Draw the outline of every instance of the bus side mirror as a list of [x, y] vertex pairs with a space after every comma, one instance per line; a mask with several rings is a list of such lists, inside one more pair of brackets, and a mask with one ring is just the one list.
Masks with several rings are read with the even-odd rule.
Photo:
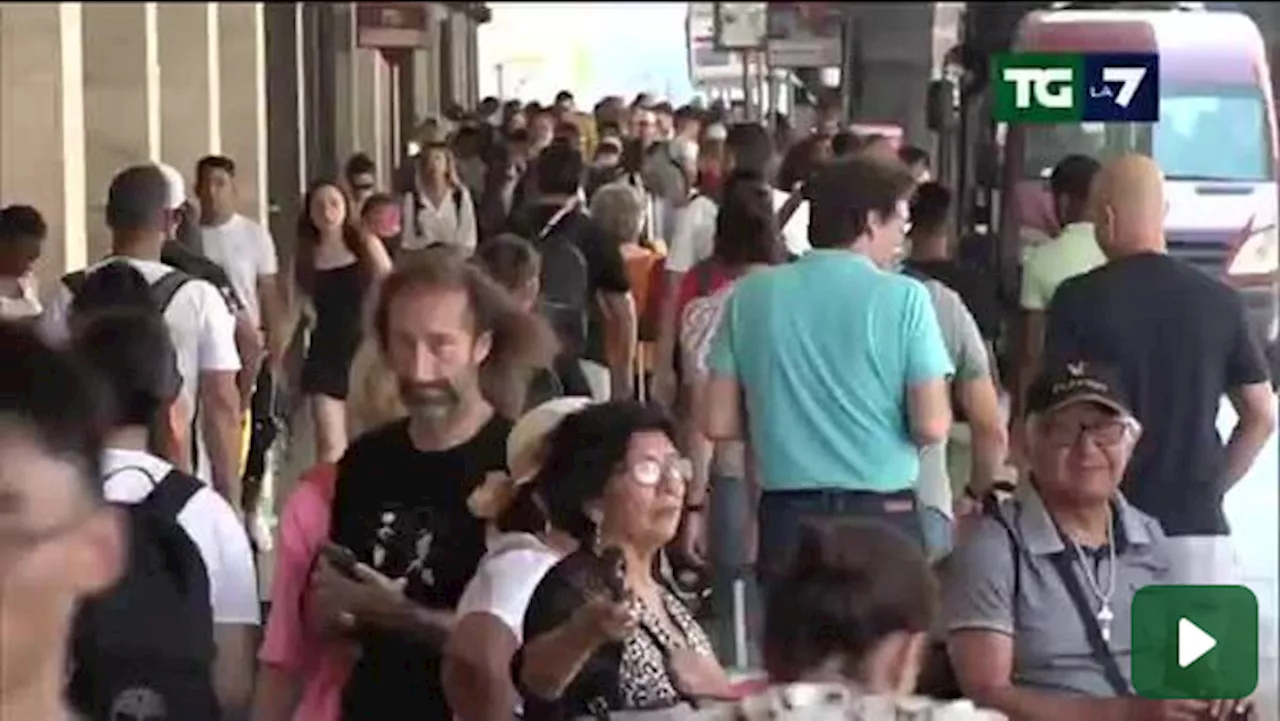
[[926, 118], [929, 129], [935, 132], [941, 132], [954, 126], [958, 118], [957, 95], [958, 88], [955, 83], [946, 79], [931, 81], [928, 88], [926, 108]]

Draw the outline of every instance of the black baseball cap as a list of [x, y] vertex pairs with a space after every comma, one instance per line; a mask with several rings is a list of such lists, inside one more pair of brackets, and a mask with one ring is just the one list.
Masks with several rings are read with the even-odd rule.
[[1036, 414], [1049, 413], [1073, 404], [1087, 402], [1104, 406], [1120, 414], [1132, 415], [1130, 405], [1116, 371], [1107, 365], [1093, 361], [1080, 360], [1067, 362], [1045, 368], [1029, 390], [1028, 397], [1028, 412]]

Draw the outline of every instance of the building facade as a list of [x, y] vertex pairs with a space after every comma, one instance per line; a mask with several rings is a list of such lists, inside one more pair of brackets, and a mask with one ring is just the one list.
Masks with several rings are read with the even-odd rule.
[[386, 182], [403, 151], [394, 145], [403, 132], [454, 103], [467, 108], [477, 102], [476, 27], [489, 17], [482, 3], [428, 3], [426, 43], [392, 67], [377, 50], [356, 47], [354, 3], [65, 2], [57, 3], [0, 3], [0, 205], [27, 203], [39, 208], [50, 224], [50, 237], [38, 270], [44, 283], [104, 256], [110, 243], [103, 216], [110, 177], [127, 165], [161, 160], [181, 170], [190, 183], [197, 158], [219, 152], [236, 160], [243, 214], [268, 223], [286, 260], [292, 253], [294, 228], [305, 186], [316, 178], [336, 178], [347, 156], [361, 150], [375, 159]]

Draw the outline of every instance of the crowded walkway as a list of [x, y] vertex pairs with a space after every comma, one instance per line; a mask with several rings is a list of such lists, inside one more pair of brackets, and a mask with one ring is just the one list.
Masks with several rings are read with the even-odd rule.
[[[34, 277], [49, 230], [39, 207], [0, 208], [0, 580], [0, 719], [363, 721], [408, 715], [464, 721], [592, 719], [956, 719], [1192, 721], [1275, 718], [1274, 646], [1248, 688], [1214, 686], [1215, 675], [1167, 672], [1168, 640], [1137, 622], [1169, 623], [1141, 599], [1145, 586], [1230, 587], [1246, 582], [1227, 523], [1233, 504], [1274, 504], [1275, 411], [1271, 372], [1234, 289], [1166, 254], [1163, 173], [1150, 157], [1061, 158], [1049, 181], [1062, 233], [1027, 251], [1017, 303], [1006, 304], [957, 253], [948, 226], [954, 190], [931, 178], [931, 155], [920, 148], [823, 124], [790, 133], [729, 117], [729, 108], [607, 96], [588, 109], [566, 90], [547, 103], [486, 97], [474, 110], [422, 121], [394, 173], [356, 152], [336, 178], [311, 178], [297, 221], [296, 251], [286, 258], [266, 227], [236, 211], [243, 176], [235, 158], [211, 153], [186, 169], [159, 163], [120, 168], [105, 190], [109, 253], [41, 288]], [[1255, 600], [1273, 624], [1275, 597]]]

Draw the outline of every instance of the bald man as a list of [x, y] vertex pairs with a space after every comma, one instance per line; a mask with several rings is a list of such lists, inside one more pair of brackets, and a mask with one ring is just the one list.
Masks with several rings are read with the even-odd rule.
[[[1246, 323], [1243, 302], [1232, 287], [1167, 254], [1163, 230], [1165, 203], [1163, 175], [1154, 160], [1133, 154], [1109, 162], [1095, 178], [1089, 202], [1097, 240], [1108, 260], [1104, 266], [1061, 283], [1051, 301], [1046, 328], [1045, 360], [1049, 363], [1091, 359], [1115, 364], [1144, 429], [1121, 486], [1130, 502], [1159, 520], [1170, 539], [1179, 583], [1230, 584], [1238, 581], [1222, 505], [1223, 496], [1248, 470], [1275, 427], [1274, 397], [1262, 351]], [[1214, 426], [1222, 396], [1229, 397], [1240, 418], [1227, 443], [1223, 445]]]

